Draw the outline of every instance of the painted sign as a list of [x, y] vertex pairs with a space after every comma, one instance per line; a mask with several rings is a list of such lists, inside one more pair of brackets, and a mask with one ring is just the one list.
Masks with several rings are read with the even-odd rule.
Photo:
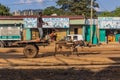
[[10, 26], [12, 27], [0, 27], [0, 40], [21, 40], [21, 32], [20, 34], [21, 30], [20, 27], [16, 27]]
[[43, 18], [43, 21], [48, 24], [44, 24], [43, 27], [44, 28], [69, 28], [69, 18]]
[[37, 18], [24, 18], [24, 28], [37, 28]]
[[120, 29], [120, 17], [98, 17], [98, 27], [101, 29]]

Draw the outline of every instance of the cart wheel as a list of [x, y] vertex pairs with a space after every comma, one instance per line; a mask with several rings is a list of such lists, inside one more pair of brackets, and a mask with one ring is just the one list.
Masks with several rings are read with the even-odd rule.
[[33, 45], [26, 45], [23, 51], [23, 52], [25, 56], [25, 57], [30, 58], [34, 58], [38, 55], [38, 51], [40, 51]]

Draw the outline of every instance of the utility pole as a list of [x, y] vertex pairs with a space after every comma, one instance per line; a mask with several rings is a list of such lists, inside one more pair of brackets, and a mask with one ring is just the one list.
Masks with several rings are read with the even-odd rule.
[[93, 30], [93, 26], [92, 28], [93, 24], [92, 18], [93, 16], [93, 0], [91, 0], [91, 13], [90, 17], [91, 15], [90, 20], [90, 42], [92, 43]]

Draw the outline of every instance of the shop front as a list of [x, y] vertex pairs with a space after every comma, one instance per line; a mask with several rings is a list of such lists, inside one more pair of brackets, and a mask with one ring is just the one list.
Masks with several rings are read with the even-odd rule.
[[39, 38], [39, 33], [37, 27], [37, 18], [35, 17], [27, 17], [23, 18], [23, 20], [24, 24], [23, 22], [24, 26], [23, 27], [23, 31], [24, 37], [23, 35], [23, 40], [33, 40]]
[[[43, 18], [42, 19], [45, 24], [42, 25], [43, 31], [43, 37], [46, 38], [46, 36], [50, 36], [53, 32], [55, 32], [57, 36], [57, 40], [59, 40], [63, 38], [68, 34], [69, 34], [69, 18], [65, 17], [55, 16], [43, 16]], [[37, 26], [37, 18], [33, 17], [34, 18], [30, 17], [32, 18], [26, 18], [22, 19], [24, 20], [24, 28], [26, 35], [27, 39], [26, 37], [26, 40], [31, 40], [32, 39], [33, 40], [39, 38], [39, 32]]]
[[82, 35], [84, 38], [84, 27], [85, 21], [84, 17], [80, 16], [75, 16], [77, 17], [70, 17], [70, 34], [75, 34]]
[[99, 17], [98, 19], [98, 23], [100, 34], [100, 42], [108, 42], [106, 43], [113, 42], [118, 42], [118, 40], [120, 37], [120, 17]]
[[45, 23], [48, 23], [43, 25], [44, 34], [44, 38], [46, 35], [50, 35], [53, 31], [56, 32], [57, 36], [57, 40], [63, 39], [65, 36], [69, 34], [69, 18], [65, 17], [57, 17], [59, 16], [54, 17], [50, 16], [52, 17], [44, 17], [43, 20]]
[[21, 32], [22, 26], [23, 21], [22, 18], [13, 17], [9, 16], [1, 16], [0, 19], [0, 40], [21, 40], [22, 38]]
[[[43, 34], [44, 38], [52, 33], [53, 31], [56, 32], [57, 36], [57, 40], [61, 40], [62, 39], [69, 34], [79, 34], [84, 36], [84, 27], [83, 27], [85, 23], [84, 17], [80, 16], [43, 16], [42, 20], [43, 20], [44, 23], [48, 23], [47, 24], [43, 24], [42, 29], [43, 27]], [[27, 19], [29, 18], [25, 19], [24, 17], [24, 27], [27, 31], [27, 38], [28, 36], [27, 40], [30, 39], [34, 40], [35, 39], [39, 38], [39, 33], [37, 27], [37, 23], [36, 18], [31, 18]]]
[[99, 36], [98, 38], [98, 32], [97, 19], [92, 19], [92, 26], [91, 23], [91, 19], [86, 19], [85, 24], [85, 28], [84, 26], [85, 29], [84, 30], [85, 34], [84, 32], [85, 36], [85, 41], [90, 42], [92, 42], [92, 44], [98, 44], [98, 40]]

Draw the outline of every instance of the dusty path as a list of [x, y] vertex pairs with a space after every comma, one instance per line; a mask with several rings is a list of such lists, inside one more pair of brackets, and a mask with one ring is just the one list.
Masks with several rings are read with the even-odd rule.
[[[22, 52], [23, 48], [10, 48], [12, 49], [6, 48], [0, 48], [0, 80], [119, 80], [120, 78], [120, 46], [118, 45], [113, 46], [115, 45], [110, 46], [96, 47], [89, 48], [85, 47], [83, 52], [81, 52], [79, 56], [73, 54], [69, 56], [63, 56], [62, 54], [58, 54], [55, 56], [53, 56], [54, 52], [54, 45], [50, 45], [52, 46], [44, 47], [40, 47], [40, 52], [37, 58], [25, 58]], [[63, 54], [66, 54], [70, 52], [68, 52], [63, 52]]]

